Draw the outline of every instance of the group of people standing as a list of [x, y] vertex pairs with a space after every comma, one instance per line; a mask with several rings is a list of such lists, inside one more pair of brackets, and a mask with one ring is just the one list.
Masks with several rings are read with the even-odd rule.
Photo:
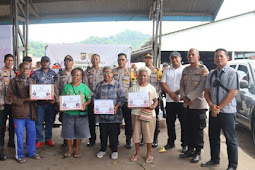
[[189, 65], [185, 67], [181, 65], [182, 58], [180, 52], [172, 52], [169, 58], [172, 65], [164, 71], [163, 76], [161, 81], [162, 87], [166, 93], [166, 117], [168, 132], [168, 140], [165, 146], [166, 150], [175, 147], [174, 142], [176, 138], [175, 125], [175, 121], [178, 116], [181, 127], [181, 140], [182, 152], [178, 157], [183, 158], [192, 157], [190, 162], [195, 163], [199, 162], [201, 158], [201, 150], [204, 146], [204, 134], [203, 130], [206, 126], [206, 121], [207, 117], [206, 112], [209, 105], [209, 139], [210, 143], [211, 159], [207, 162], [201, 164], [201, 167], [205, 167], [218, 166], [220, 162], [220, 134], [221, 129], [226, 137], [226, 141], [229, 161], [227, 170], [234, 170], [237, 168], [238, 160], [238, 150], [235, 128], [236, 105], [235, 96], [239, 88], [239, 84], [238, 75], [234, 69], [227, 64], [229, 58], [227, 50], [221, 48], [215, 51], [214, 61], [217, 66], [217, 68], [209, 72], [205, 65], [201, 64], [199, 60], [200, 58], [199, 51], [193, 48], [188, 51], [187, 59], [188, 58]]
[[[181, 141], [182, 151], [179, 158], [192, 157], [191, 162], [196, 164], [201, 158], [201, 151], [204, 145], [204, 134], [203, 130], [206, 126], [206, 112], [209, 104], [210, 109], [209, 116], [209, 136], [211, 151], [211, 160], [200, 165], [204, 167], [219, 165], [220, 131], [222, 129], [227, 140], [229, 159], [228, 170], [237, 169], [237, 142], [235, 132], [235, 117], [236, 107], [235, 96], [239, 87], [238, 74], [226, 63], [229, 59], [226, 49], [216, 49], [214, 58], [217, 68], [209, 73], [208, 69], [199, 62], [200, 56], [198, 50], [191, 48], [188, 53], [189, 65], [185, 67], [181, 65], [182, 58], [180, 52], [172, 52], [169, 57], [171, 66], [163, 71], [153, 66], [153, 57], [150, 53], [144, 56], [145, 67], [141, 67], [137, 71], [127, 67], [127, 55], [121, 52], [117, 57], [118, 67], [114, 68], [107, 66], [100, 68], [100, 58], [99, 54], [93, 54], [91, 58], [92, 67], [87, 68], [84, 72], [81, 68], [73, 69], [74, 59], [68, 54], [64, 59], [65, 68], [57, 73], [50, 69], [50, 58], [46, 56], [41, 58], [41, 68], [35, 71], [31, 70], [31, 57], [25, 57], [19, 67], [20, 71], [17, 75], [12, 71], [13, 56], [9, 54], [4, 57], [5, 66], [1, 71], [3, 88], [0, 88], [1, 124], [0, 159], [4, 160], [7, 157], [3, 154], [5, 125], [7, 115], [9, 114], [9, 124], [10, 136], [8, 146], [16, 147], [16, 158], [19, 163], [25, 163], [23, 145], [23, 132], [25, 126], [27, 131], [27, 155], [36, 159], [41, 158], [34, 150], [41, 147], [45, 144], [51, 146], [55, 145], [52, 139], [52, 127], [55, 117], [55, 107], [59, 109], [59, 95], [83, 95], [82, 111], [68, 111], [60, 112], [60, 119], [62, 123], [61, 137], [65, 139], [63, 145], [69, 149], [62, 155], [66, 158], [72, 155], [76, 158], [81, 157], [80, 148], [82, 139], [90, 139], [86, 146], [93, 146], [96, 142], [96, 136], [95, 123], [99, 121], [101, 147], [96, 157], [102, 158], [106, 153], [108, 139], [109, 139], [112, 159], [117, 159], [120, 129], [123, 118], [125, 123], [126, 149], [132, 148], [132, 139], [135, 144], [136, 153], [130, 157], [130, 161], [137, 161], [140, 157], [139, 147], [147, 143], [147, 150], [146, 163], [152, 163], [151, 147], [158, 147], [159, 122], [158, 118], [159, 112], [158, 99], [162, 89], [166, 94], [166, 118], [168, 134], [167, 144], [163, 147], [167, 150], [175, 147], [176, 134], [175, 127], [176, 117], [181, 123]], [[29, 100], [29, 84], [54, 84], [55, 100], [35, 101]], [[151, 106], [147, 108], [129, 108], [127, 101], [130, 92], [149, 92], [151, 97]], [[95, 115], [93, 101], [97, 99], [112, 99], [114, 104], [114, 115]], [[145, 111], [151, 113], [152, 117], [149, 122], [139, 118], [140, 114]], [[15, 132], [18, 141], [14, 143], [11, 127]], [[45, 120], [45, 138], [43, 134], [43, 124]], [[73, 152], [73, 143], [76, 147]]]

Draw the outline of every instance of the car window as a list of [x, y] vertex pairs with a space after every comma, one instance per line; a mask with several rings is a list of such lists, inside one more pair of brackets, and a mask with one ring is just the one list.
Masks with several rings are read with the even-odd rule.
[[235, 69], [236, 67], [236, 65], [231, 65], [229, 66]]
[[239, 65], [238, 68], [238, 72], [240, 80], [244, 80], [248, 81], [249, 84], [250, 79], [249, 72], [247, 66], [243, 65]]

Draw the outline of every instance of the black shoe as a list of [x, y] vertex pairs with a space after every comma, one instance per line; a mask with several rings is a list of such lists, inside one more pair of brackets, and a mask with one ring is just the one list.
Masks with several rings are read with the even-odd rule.
[[132, 147], [132, 145], [131, 140], [126, 140], [126, 147], [127, 149], [131, 149]]
[[153, 142], [152, 144], [152, 148], [156, 148], [158, 145], [158, 143], [157, 142]]
[[232, 167], [228, 167], [227, 170], [236, 170], [236, 168]]
[[198, 163], [201, 159], [201, 158], [200, 154], [195, 154], [192, 158], [190, 162], [193, 163]]
[[215, 162], [211, 160], [207, 162], [201, 164], [201, 167], [205, 167], [216, 166], [220, 166], [218, 165], [220, 164]]
[[144, 144], [145, 144], [143, 140], [140, 141], [140, 146], [144, 146]]
[[194, 155], [194, 151], [189, 150], [185, 152], [180, 154], [179, 157], [182, 158], [193, 157]]
[[131, 149], [132, 147], [132, 143], [126, 143], [126, 147], [127, 149]]
[[180, 152], [184, 153], [188, 151], [188, 147], [187, 146], [183, 146], [182, 149], [182, 151]]
[[2, 161], [6, 160], [7, 157], [3, 154], [0, 154], [0, 160]]
[[175, 144], [168, 144], [163, 147], [167, 150], [170, 149], [171, 149], [175, 147]]
[[94, 145], [95, 143], [95, 141], [89, 141], [87, 144], [88, 147], [90, 147]]

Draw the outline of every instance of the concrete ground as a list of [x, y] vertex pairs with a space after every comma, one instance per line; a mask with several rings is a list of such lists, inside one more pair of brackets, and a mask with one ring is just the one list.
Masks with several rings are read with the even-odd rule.
[[[53, 140], [57, 143], [55, 147], [44, 146], [36, 151], [42, 158], [39, 160], [35, 160], [26, 158], [26, 164], [20, 164], [16, 162], [14, 156], [16, 151], [12, 148], [6, 148], [5, 153], [9, 158], [5, 161], [0, 161], [0, 170], [15, 170], [19, 169], [32, 170], [60, 170], [65, 169], [80, 170], [78, 169], [87, 170], [96, 170], [100, 169], [109, 170], [151, 170], [155, 169], [166, 170], [217, 170], [223, 170], [227, 168], [228, 162], [225, 141], [225, 139], [222, 135], [221, 142], [221, 162], [219, 167], [209, 168], [201, 168], [199, 163], [207, 161], [210, 159], [208, 135], [206, 127], [204, 139], [205, 141], [205, 146], [202, 152], [202, 160], [198, 163], [189, 163], [190, 158], [184, 159], [180, 159], [179, 156], [181, 148], [179, 140], [180, 138], [180, 128], [177, 122], [177, 134], [176, 147], [164, 153], [159, 153], [160, 146], [166, 145], [167, 135], [166, 128], [161, 129], [161, 133], [159, 135], [159, 147], [152, 150], [154, 158], [153, 164], [146, 164], [142, 158], [136, 162], [129, 161], [129, 158], [133, 155], [135, 151], [134, 147], [129, 150], [125, 148], [125, 142], [124, 129], [121, 130], [119, 150], [119, 158], [116, 160], [110, 160], [110, 152], [108, 148], [107, 153], [102, 159], [96, 158], [96, 153], [99, 151], [100, 143], [99, 137], [97, 138], [96, 145], [92, 147], [86, 147], [87, 140], [83, 141], [81, 148], [82, 158], [76, 158], [72, 157], [64, 159], [62, 155], [66, 149], [61, 147], [62, 140], [60, 136], [61, 128], [53, 128]], [[240, 126], [237, 126], [237, 133], [239, 144], [239, 163], [238, 170], [255, 170], [255, 146], [252, 141], [249, 131]], [[142, 156], [145, 156], [146, 152], [146, 148], [144, 145], [141, 149]], [[97, 130], [97, 135], [99, 134], [99, 130]]]

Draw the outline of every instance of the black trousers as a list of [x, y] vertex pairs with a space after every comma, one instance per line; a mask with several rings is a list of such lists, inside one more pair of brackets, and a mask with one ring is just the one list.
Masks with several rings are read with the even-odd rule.
[[155, 109], [156, 115], [156, 124], [154, 134], [154, 143], [155, 141], [156, 140], [157, 140], [158, 135], [160, 132], [159, 125], [159, 121], [158, 117], [159, 113], [159, 103]]
[[177, 118], [179, 119], [181, 127], [181, 142], [182, 142], [181, 146], [183, 146], [183, 147], [187, 145], [184, 139], [184, 112], [183, 103], [167, 102], [166, 105], [166, 119], [168, 134], [168, 143], [169, 145], [173, 145], [176, 139], [176, 135], [175, 124]]
[[92, 103], [88, 105], [88, 112], [89, 126], [91, 137], [89, 140], [91, 142], [95, 142], [96, 138], [95, 125], [95, 115], [93, 111], [93, 105]]
[[195, 148], [196, 148], [196, 151], [200, 153], [200, 152], [204, 145], [204, 139], [203, 141], [204, 135], [203, 129], [206, 127], [206, 109], [191, 109], [187, 108], [185, 109], [184, 122], [184, 132], [185, 130], [184, 136], [185, 134], [185, 139], [183, 140], [187, 141], [187, 143], [188, 147]]
[[212, 117], [210, 112], [209, 123], [209, 136], [210, 144], [211, 158], [214, 162], [219, 163], [220, 161], [220, 138], [221, 128], [223, 132], [226, 139], [228, 157], [229, 161], [229, 165], [227, 166], [231, 167], [236, 168], [238, 163], [238, 147], [236, 134], [235, 130], [236, 122], [236, 114], [234, 113], [219, 113], [216, 117]]
[[10, 144], [14, 144], [14, 129], [12, 113], [11, 109], [11, 105], [7, 104], [5, 104], [4, 107], [4, 109], [0, 115], [0, 146], [2, 146], [3, 147], [5, 143], [4, 140], [6, 125], [7, 118], [9, 115], [9, 142]]
[[118, 137], [120, 129], [120, 123], [99, 123], [100, 131], [101, 147], [100, 151], [105, 152], [107, 147], [108, 138], [109, 136], [110, 148], [112, 152], [117, 152], [118, 141]]
[[131, 137], [133, 132], [132, 127], [131, 111], [132, 110], [128, 108], [128, 106], [127, 102], [122, 106], [121, 110], [122, 109], [123, 116], [125, 123], [125, 134], [126, 136], [130, 136]]

